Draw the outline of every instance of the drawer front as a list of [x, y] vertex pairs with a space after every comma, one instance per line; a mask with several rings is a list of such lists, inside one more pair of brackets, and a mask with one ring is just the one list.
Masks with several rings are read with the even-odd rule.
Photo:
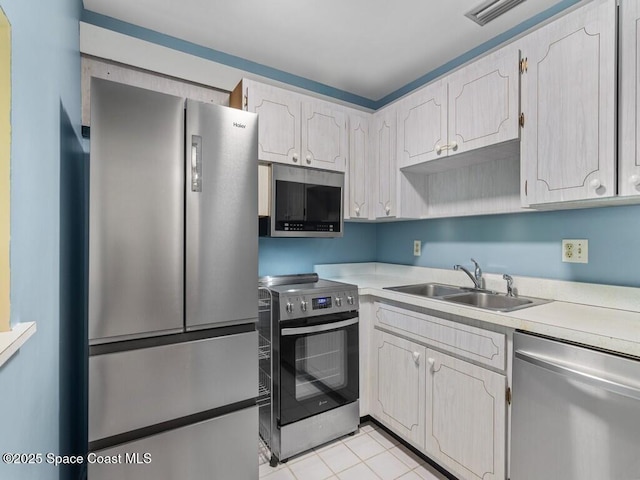
[[452, 353], [504, 371], [506, 367], [506, 339], [504, 334], [486, 330], [420, 313], [376, 302], [375, 307], [375, 326], [383, 328]]
[[93, 441], [252, 398], [257, 396], [258, 348], [257, 331], [187, 342], [93, 356], [89, 357], [89, 442]]
[[[258, 437], [257, 407], [251, 407], [233, 413], [124, 444], [92, 453], [88, 458], [89, 463], [88, 468], [88, 479], [93, 480], [173, 480], [177, 479], [190, 480], [213, 479], [217, 480], [258, 479], [258, 456], [254, 447]], [[116, 463], [96, 463], [101, 459], [113, 459]]]

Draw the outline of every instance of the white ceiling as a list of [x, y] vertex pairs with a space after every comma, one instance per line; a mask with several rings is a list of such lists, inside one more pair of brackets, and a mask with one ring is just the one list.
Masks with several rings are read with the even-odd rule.
[[568, 0], [528, 0], [483, 28], [465, 17], [465, 13], [485, 0], [306, 0], [84, 0], [85, 9], [280, 70], [376, 101], [380, 99], [516, 25], [557, 4], [567, 4]]

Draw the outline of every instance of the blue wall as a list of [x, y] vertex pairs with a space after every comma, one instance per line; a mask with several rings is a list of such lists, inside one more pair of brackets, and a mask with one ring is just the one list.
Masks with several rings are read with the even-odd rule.
[[[77, 162], [81, 153], [78, 137], [81, 122], [79, 34], [78, 21], [82, 6], [80, 0], [34, 0], [24, 1], [0, 0], [0, 4], [12, 25], [12, 92], [11, 213], [11, 323], [37, 321], [37, 332], [18, 353], [0, 368], [0, 452], [60, 452], [67, 448], [64, 432], [67, 428], [60, 388], [61, 380], [66, 374], [59, 365], [65, 361], [67, 352], [59, 346], [71, 331], [62, 327], [73, 293], [61, 290], [61, 220], [67, 213], [60, 208], [66, 201], [61, 199], [61, 172], [67, 163]], [[46, 465], [10, 466], [0, 462], [0, 478], [14, 480], [72, 478], [59, 469]], [[82, 303], [82, 293], [78, 291], [76, 299]]]
[[[485, 272], [502, 273], [595, 283], [640, 287], [640, 206], [629, 206], [563, 211], [527, 213], [403, 222], [377, 225], [376, 260], [383, 262], [451, 269], [456, 262], [470, 267], [470, 256], [478, 261]], [[589, 264], [561, 263], [561, 239], [589, 239]], [[413, 257], [413, 240], [422, 240], [422, 256]]]
[[259, 241], [259, 276], [270, 275], [291, 274], [312, 272], [315, 264], [355, 262], [370, 262], [376, 260], [376, 224], [361, 224], [348, 222], [344, 227], [344, 236], [340, 238], [312, 238], [308, 239], [300, 238], [272, 238], [262, 237]]

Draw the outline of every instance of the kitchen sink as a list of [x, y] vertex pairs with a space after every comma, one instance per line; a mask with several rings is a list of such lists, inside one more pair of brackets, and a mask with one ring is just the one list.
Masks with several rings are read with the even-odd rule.
[[468, 288], [454, 286], [435, 283], [426, 283], [424, 284], [408, 285], [404, 286], [386, 287], [385, 289], [427, 297], [441, 297], [454, 294], [459, 294], [468, 291]]
[[468, 305], [490, 310], [499, 311], [510, 311], [531, 306], [535, 303], [534, 299], [522, 297], [511, 297], [490, 292], [477, 292], [475, 291], [463, 294], [450, 296], [445, 299], [446, 301]]
[[449, 302], [456, 303], [493, 311], [508, 312], [532, 306], [550, 302], [551, 300], [527, 297], [512, 297], [492, 291], [434, 283], [421, 284], [389, 287], [385, 287], [385, 289], [429, 298], [433, 298]]

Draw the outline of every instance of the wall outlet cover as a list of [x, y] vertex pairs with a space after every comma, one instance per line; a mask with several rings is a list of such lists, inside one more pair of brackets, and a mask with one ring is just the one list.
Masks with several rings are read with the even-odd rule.
[[413, 253], [414, 256], [420, 256], [421, 254], [421, 241], [419, 240], [414, 240]]
[[562, 239], [562, 262], [575, 263], [588, 263], [588, 239]]

